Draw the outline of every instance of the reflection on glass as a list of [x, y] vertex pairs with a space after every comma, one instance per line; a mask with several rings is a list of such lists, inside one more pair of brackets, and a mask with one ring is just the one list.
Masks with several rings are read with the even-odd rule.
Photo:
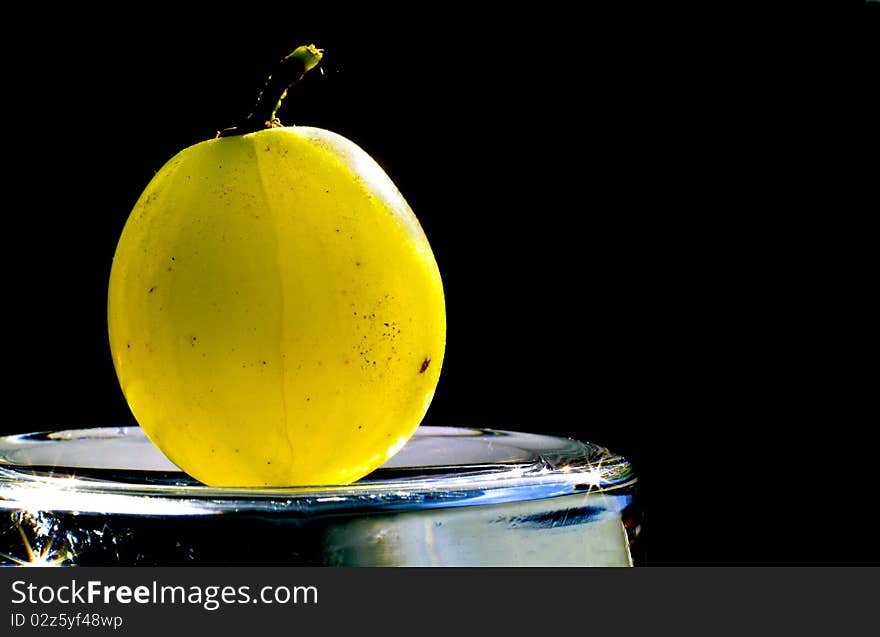
[[482, 429], [424, 427], [384, 466], [355, 484], [302, 488], [243, 489], [206, 487], [194, 481], [170, 463], [137, 427], [74, 430], [0, 438], [0, 565], [184, 565], [481, 566], [631, 566], [633, 472], [629, 462], [601, 447], [564, 438]]

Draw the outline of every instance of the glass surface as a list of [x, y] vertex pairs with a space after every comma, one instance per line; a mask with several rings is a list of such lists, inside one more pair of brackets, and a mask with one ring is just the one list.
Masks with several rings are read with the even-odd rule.
[[403, 449], [379, 469], [352, 485], [261, 489], [205, 487], [180, 471], [135, 427], [72, 430], [0, 437], [0, 564], [115, 565], [257, 565], [406, 566], [632, 565], [628, 527], [635, 477], [627, 460], [601, 447], [564, 438], [506, 431], [422, 426]]

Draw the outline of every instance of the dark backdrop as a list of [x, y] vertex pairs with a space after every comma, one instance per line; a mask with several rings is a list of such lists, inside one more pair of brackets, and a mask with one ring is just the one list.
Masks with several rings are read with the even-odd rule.
[[868, 385], [845, 362], [852, 295], [848, 273], [857, 272], [867, 254], [845, 246], [861, 232], [837, 221], [864, 205], [837, 173], [870, 125], [858, 117], [875, 105], [861, 93], [869, 78], [856, 63], [876, 36], [871, 28], [856, 30], [842, 49], [786, 23], [768, 24], [762, 17], [621, 9], [568, 14], [551, 6], [491, 12], [439, 4], [430, 9], [353, 13], [340, 5], [331, 18], [273, 9], [182, 17], [171, 11], [48, 14], [8, 20], [21, 39], [4, 43], [4, 292], [8, 415], [1, 424], [3, 433], [133, 423], [114, 376], [106, 336], [106, 286], [115, 243], [133, 203], [155, 171], [179, 149], [207, 138], [248, 110], [270, 64], [301, 42], [325, 47], [324, 74], [312, 73], [292, 94], [281, 113], [283, 121], [330, 128], [356, 141], [382, 164], [418, 214], [443, 273], [448, 305], [448, 347], [442, 378], [425, 422], [545, 432], [593, 441], [631, 458], [641, 478], [646, 563], [858, 562], [877, 559], [852, 488], [861, 476], [851, 452], [863, 448], [866, 423], [852, 402]]

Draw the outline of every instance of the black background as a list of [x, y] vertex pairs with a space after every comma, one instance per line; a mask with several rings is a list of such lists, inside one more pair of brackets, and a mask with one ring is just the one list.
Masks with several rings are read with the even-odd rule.
[[425, 423], [547, 432], [598, 442], [631, 459], [642, 480], [645, 564], [877, 562], [878, 552], [867, 531], [871, 501], [860, 496], [869, 431], [877, 424], [858, 407], [875, 364], [857, 330], [873, 289], [857, 283], [869, 263], [861, 223], [877, 210], [858, 180], [878, 169], [867, 142], [878, 103], [866, 90], [876, 79], [877, 12], [866, 5], [855, 26], [800, 24], [796, 18], [619, 7], [567, 12], [552, 5], [487, 11], [448, 4], [381, 12], [372, 4], [358, 12], [337, 4], [321, 17], [302, 9], [249, 6], [190, 15], [158, 8], [10, 16], [3, 57], [5, 363], [7, 412], [2, 433], [133, 423], [113, 371], [106, 334], [106, 287], [115, 244], [130, 209], [155, 171], [181, 148], [212, 136], [249, 109], [270, 65], [298, 44], [312, 42], [327, 50], [324, 64], [293, 90], [280, 115], [284, 122], [325, 127], [351, 138], [381, 163], [420, 218], [443, 274], [448, 309], [448, 347], [440, 384]]

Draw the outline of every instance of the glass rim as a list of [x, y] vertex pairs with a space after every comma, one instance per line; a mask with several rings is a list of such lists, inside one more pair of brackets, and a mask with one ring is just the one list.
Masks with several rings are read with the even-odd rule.
[[[629, 461], [603, 447], [569, 438], [494, 429], [421, 426], [400, 452], [380, 469], [353, 484], [304, 487], [208, 487], [195, 481], [166, 461], [138, 427], [105, 427], [19, 434], [0, 438], [0, 509], [27, 509], [163, 515], [281, 512], [294, 515], [306, 515], [373, 510], [391, 510], [496, 504], [569, 495], [612, 492], [630, 487], [637, 481]], [[88, 452], [99, 458], [124, 447], [152, 455], [157, 469], [95, 466], [75, 460]], [[54, 457], [54, 463], [39, 462]]]

